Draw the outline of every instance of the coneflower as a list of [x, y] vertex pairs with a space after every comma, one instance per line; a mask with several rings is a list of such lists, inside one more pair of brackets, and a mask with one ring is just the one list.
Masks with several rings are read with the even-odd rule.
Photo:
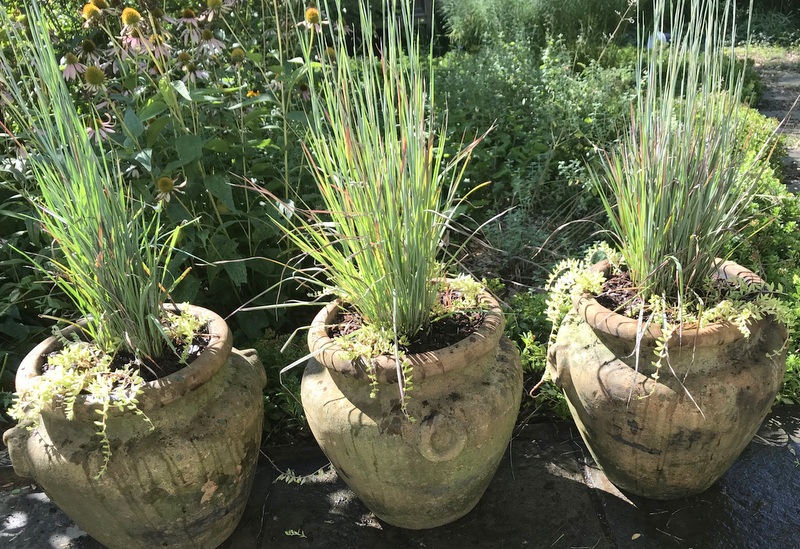
[[235, 47], [231, 52], [231, 60], [237, 65], [243, 62], [246, 57], [246, 53], [243, 49], [239, 47]]
[[85, 21], [85, 26], [91, 24], [99, 18], [101, 14], [101, 9], [93, 4], [85, 4], [82, 9], [82, 16]]
[[132, 29], [138, 26], [142, 19], [141, 14], [137, 10], [127, 7], [123, 9], [121, 16], [121, 20], [124, 26], [124, 29]]
[[100, 67], [92, 65], [94, 66], [85, 67], [84, 76], [85, 87], [89, 90], [97, 92], [100, 91], [105, 90], [105, 86], [106, 76], [104, 71]]
[[65, 80], [70, 81], [78, 78], [78, 74], [84, 73], [86, 66], [80, 63], [78, 58], [74, 53], [68, 52], [61, 60], [60, 64], [64, 66], [63, 71], [63, 76]]

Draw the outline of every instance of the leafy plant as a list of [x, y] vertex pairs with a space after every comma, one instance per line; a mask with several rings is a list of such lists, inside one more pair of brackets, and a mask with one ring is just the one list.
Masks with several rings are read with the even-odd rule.
[[[508, 266], [498, 265], [499, 270], [514, 268], [514, 257], [529, 257], [546, 245], [547, 252], [562, 256], [582, 248], [594, 228], [586, 224], [572, 226], [573, 231], [563, 231], [551, 236], [554, 229], [570, 221], [582, 218], [600, 209], [599, 199], [587, 181], [586, 161], [596, 161], [595, 145], [613, 142], [624, 123], [635, 91], [632, 66], [606, 68], [595, 62], [579, 64], [562, 40], [550, 39], [543, 50], [534, 50], [519, 42], [484, 46], [476, 53], [451, 52], [436, 62], [437, 101], [440, 111], [447, 110], [450, 142], [457, 143], [460, 135], [471, 135], [497, 121], [497, 126], [484, 140], [470, 160], [462, 186], [465, 192], [489, 180], [492, 184], [470, 194], [476, 224], [512, 209], [485, 228], [487, 236], [494, 246], [508, 253]], [[546, 277], [546, 267], [540, 274], [526, 269], [527, 276], [536, 274], [539, 279]]]
[[787, 354], [787, 365], [780, 391], [777, 397], [777, 401], [782, 404], [800, 404], [800, 356], [796, 350]]
[[541, 45], [546, 35], [560, 35], [573, 44], [579, 40], [604, 40], [607, 35], [613, 33], [621, 19], [626, 23], [628, 18], [623, 16], [632, 3], [627, 0], [578, 0], [567, 3], [556, 0], [538, 0], [534, 2], [523, 0], [443, 0], [438, 6], [444, 15], [450, 38], [456, 45], [472, 52], [481, 46], [501, 42], [512, 42], [519, 41]]
[[532, 291], [515, 295], [510, 302], [512, 310], [511, 320], [506, 331], [519, 348], [523, 369], [526, 374], [525, 388], [531, 398], [522, 400], [521, 417], [523, 422], [535, 414], [543, 412], [554, 413], [557, 417], [568, 418], [570, 413], [563, 394], [546, 376], [548, 333], [549, 327], [543, 313], [546, 306], [546, 294]]
[[780, 391], [777, 397], [777, 402], [784, 404], [800, 404], [800, 341], [797, 336], [797, 330], [800, 320], [800, 271], [796, 271], [786, 291], [785, 298], [790, 312], [786, 320], [790, 333], [786, 362], [786, 369]]
[[304, 428], [306, 422], [300, 398], [301, 371], [292, 370], [282, 373], [283, 365], [287, 362], [294, 362], [300, 360], [307, 355], [308, 350], [304, 342], [293, 340], [284, 346], [283, 337], [269, 328], [261, 338], [254, 343], [254, 347], [266, 369], [267, 378], [271, 380], [265, 391], [265, 437], [289, 433], [295, 434]]
[[[275, 259], [289, 252], [279, 244], [280, 234], [265, 216], [265, 204], [257, 195], [236, 184], [244, 177], [255, 179], [276, 193], [296, 192], [313, 202], [311, 180], [297, 136], [304, 123], [304, 76], [288, 60], [298, 55], [293, 19], [304, 7], [300, 0], [281, 2], [242, 2], [237, 0], [190, 6], [175, 0], [127, 6], [130, 26], [125, 26], [121, 10], [106, 3], [91, 7], [92, 17], [81, 17], [81, 5], [47, 14], [50, 32], [62, 38], [54, 42], [55, 54], [78, 112], [93, 139], [120, 162], [126, 185], [134, 198], [148, 204], [162, 203], [165, 231], [183, 226], [170, 273], [175, 278], [191, 267], [174, 295], [176, 300], [212, 305], [225, 316], [245, 301], [276, 302], [278, 293], [268, 290], [281, 276], [281, 269], [273, 262], [253, 259], [263, 257]], [[256, 339], [266, 326], [280, 327], [285, 313], [247, 312], [228, 319], [242, 339]]]
[[[37, 212], [36, 218], [61, 251], [45, 267], [28, 254], [27, 259], [64, 292], [84, 318], [91, 319], [84, 329], [93, 342], [105, 353], [113, 355], [118, 349], [124, 349], [140, 358], [161, 356], [164, 346], [160, 318], [162, 305], [171, 285], [167, 268], [179, 232], [162, 233], [159, 209], [149, 208], [133, 198], [111, 158], [96, 155], [86, 131], [63, 81], [38, 5], [34, 3], [28, 12], [29, 22], [27, 29], [12, 23], [3, 11], [0, 15], [10, 37], [13, 56], [28, 58], [29, 62], [21, 65], [21, 79], [13, 71], [5, 53], [1, 52], [0, 84], [6, 91], [3, 110], [21, 126], [30, 124], [34, 129], [16, 143], [22, 148], [26, 147], [31, 169], [40, 194], [29, 196]], [[26, 31], [30, 32], [34, 53], [25, 53], [19, 48], [27, 43]]]

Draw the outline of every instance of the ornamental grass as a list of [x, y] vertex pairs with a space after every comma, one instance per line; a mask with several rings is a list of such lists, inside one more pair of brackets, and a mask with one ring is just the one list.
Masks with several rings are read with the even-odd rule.
[[407, 340], [428, 326], [437, 300], [438, 281], [447, 275], [452, 256], [443, 249], [448, 227], [459, 209], [459, 184], [472, 151], [482, 137], [467, 143], [453, 158], [445, 158], [446, 124], [437, 124], [433, 71], [430, 62], [431, 44], [422, 49], [408, 2], [384, 1], [382, 27], [375, 26], [369, 9], [360, 3], [356, 37], [348, 36], [339, 2], [321, 11], [338, 15], [335, 21], [327, 21], [316, 9], [298, 25], [303, 51], [302, 63], [309, 82], [308, 130], [303, 145], [322, 200], [322, 209], [298, 208], [286, 198], [278, 202], [283, 215], [274, 218], [290, 242], [315, 264], [300, 271], [297, 276], [342, 299], [357, 311], [364, 323], [395, 340]]
[[[703, 296], [716, 268], [715, 258], [727, 259], [733, 238], [747, 227], [763, 160], [771, 153], [765, 143], [755, 158], [743, 159], [744, 140], [750, 139], [739, 104], [742, 96], [742, 82], [734, 61], [739, 53], [734, 1], [694, 0], [673, 3], [657, 0], [654, 4], [655, 15], [651, 27], [638, 26], [638, 97], [632, 106], [630, 124], [616, 147], [603, 154], [602, 168], [592, 171], [592, 183], [601, 196], [614, 235], [633, 283], [646, 302], [653, 295], [675, 304], [688, 304]], [[727, 92], [725, 82], [737, 82]]]
[[[78, 313], [89, 321], [84, 330], [91, 341], [104, 353], [111, 355], [122, 349], [139, 358], [160, 357], [168, 341], [160, 322], [162, 304], [168, 295], [170, 277], [168, 267], [179, 232], [163, 232], [160, 220], [160, 210], [136, 200], [123, 180], [118, 162], [106, 152], [100, 139], [93, 145], [85, 123], [77, 112], [59, 67], [38, 2], [32, 1], [26, 9], [28, 25], [26, 30], [12, 22], [5, 10], [0, 10], [0, 24], [8, 33], [10, 51], [0, 50], [0, 89], [4, 90], [0, 103], [11, 127], [4, 128], [26, 155], [34, 186], [27, 196], [34, 209], [32, 217], [52, 239], [54, 245], [52, 257], [26, 256], [31, 263], [69, 298]], [[12, 63], [8, 56], [25, 59], [25, 63]]]

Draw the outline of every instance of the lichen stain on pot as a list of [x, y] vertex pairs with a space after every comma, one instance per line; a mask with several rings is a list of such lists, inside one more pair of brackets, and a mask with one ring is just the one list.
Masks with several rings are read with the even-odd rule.
[[702, 492], [725, 472], [753, 436], [774, 399], [783, 375], [786, 329], [770, 318], [751, 324], [752, 338], [746, 340], [734, 326], [713, 326], [707, 339], [688, 337], [670, 349], [670, 369], [663, 367], [657, 382], [653, 379], [652, 346], [643, 344], [636, 354], [634, 342], [612, 337], [613, 328], [594, 328], [576, 309], [567, 315], [548, 354], [548, 367], [556, 383], [563, 389], [578, 427], [592, 454], [614, 484], [629, 492], [651, 498], [670, 499]]
[[[413, 529], [430, 528], [451, 522], [469, 512], [481, 497], [499, 464], [513, 429], [522, 393], [522, 373], [518, 355], [514, 346], [502, 338], [502, 317], [493, 317], [494, 335], [474, 336], [432, 354], [411, 355], [409, 359], [414, 367], [413, 389], [408, 393], [407, 413], [417, 421], [412, 423], [405, 415], [390, 371], [382, 372], [376, 398], [370, 398], [370, 385], [348, 374], [350, 367], [338, 363], [328, 367], [311, 358], [304, 373], [301, 391], [306, 417], [319, 444], [341, 476], [361, 500], [380, 518], [396, 526]], [[456, 356], [460, 362], [451, 363]]]
[[[147, 399], [147, 414], [156, 429], [134, 414], [114, 414], [109, 417], [108, 431], [112, 446], [112, 458], [104, 475], [96, 478], [103, 460], [92, 421], [69, 421], [56, 411], [44, 413], [38, 427], [30, 432], [21, 425], [5, 433], [17, 472], [34, 477], [55, 503], [65, 511], [75, 523], [97, 540], [113, 549], [149, 549], [153, 547], [217, 547], [232, 532], [243, 512], [254, 476], [263, 417], [262, 389], [266, 380], [263, 367], [254, 352], [233, 350], [230, 354], [211, 353], [208, 358], [214, 360], [215, 373], [204, 375], [205, 362], [198, 364], [205, 354], [192, 364], [194, 374], [177, 376], [174, 382], [157, 382]], [[192, 390], [182, 391], [177, 385], [200, 379]], [[92, 413], [82, 411], [80, 415], [92, 418]]]

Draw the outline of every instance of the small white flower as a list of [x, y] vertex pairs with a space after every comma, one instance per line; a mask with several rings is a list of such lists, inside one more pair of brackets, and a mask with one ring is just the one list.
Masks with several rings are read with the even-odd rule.
[[278, 211], [287, 219], [291, 219], [295, 212], [295, 204], [293, 200], [289, 200], [285, 202], [276, 199], [277, 207]]

